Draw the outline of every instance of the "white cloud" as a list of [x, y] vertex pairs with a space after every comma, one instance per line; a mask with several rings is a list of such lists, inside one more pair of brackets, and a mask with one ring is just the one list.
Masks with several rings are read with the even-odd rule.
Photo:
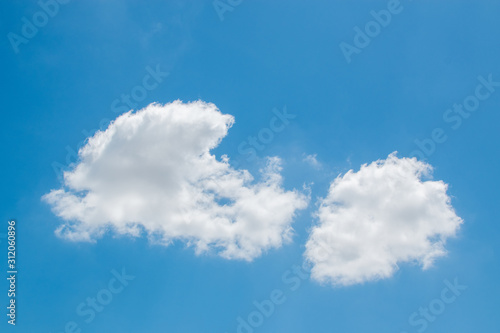
[[42, 198], [52, 206], [53, 212], [64, 220], [64, 224], [55, 232], [60, 236], [71, 240], [93, 241], [107, 231], [112, 230], [120, 234], [140, 235], [143, 230], [154, 240], [168, 245], [174, 240], [182, 240], [195, 247], [197, 254], [213, 250], [225, 258], [251, 260], [270, 248], [279, 248], [284, 242], [289, 240], [292, 232], [291, 224], [297, 210], [307, 207], [308, 197], [296, 191], [285, 191], [282, 187], [280, 159], [270, 158], [260, 181], [256, 182], [248, 171], [233, 169], [224, 155], [220, 161], [210, 152], [227, 134], [234, 121], [233, 116], [223, 114], [212, 104], [197, 102], [187, 104], [177, 101], [166, 105], [153, 104], [135, 113], [129, 112], [120, 116], [104, 131], [96, 133], [79, 152], [80, 161], [72, 170], [64, 173], [64, 188], [53, 190]]
[[363, 165], [358, 172], [349, 171], [332, 182], [327, 197], [321, 200], [317, 214], [318, 224], [312, 228], [306, 247], [305, 258], [312, 266], [311, 277], [317, 281], [334, 285], [350, 285], [390, 277], [398, 270], [398, 264], [406, 262], [418, 263], [425, 269], [431, 266], [436, 258], [447, 254], [444, 246], [447, 238], [455, 235], [463, 220], [455, 214], [447, 194], [447, 184], [441, 181], [422, 180], [424, 176], [430, 176], [431, 166], [414, 158], [397, 158], [394, 152], [386, 159]]
[[316, 169], [320, 169], [321, 168], [321, 164], [317, 159], [317, 154], [313, 154], [315, 155], [307, 155], [303, 158], [303, 162], [305, 162], [310, 165], [314, 168]]

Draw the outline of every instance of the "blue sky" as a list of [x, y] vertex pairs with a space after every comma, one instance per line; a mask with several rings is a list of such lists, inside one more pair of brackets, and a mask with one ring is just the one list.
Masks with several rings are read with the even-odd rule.
[[[466, 2], [401, 1], [389, 24], [348, 62], [339, 45], [343, 42], [354, 45], [355, 29], [373, 20], [371, 11], [387, 10], [389, 1], [327, 2], [292, 2], [243, 1], [219, 16], [211, 1], [69, 1], [15, 52], [7, 34], [21, 35], [24, 16], [30, 20], [42, 7], [35, 1], [4, 2], [1, 16], [3, 81], [2, 179], [1, 219], [6, 233], [8, 219], [17, 220], [17, 327], [11, 327], [2, 311], [2, 331], [60, 333], [72, 321], [84, 332], [236, 332], [239, 316], [246, 319], [256, 308], [253, 302], [267, 300], [274, 289], [283, 291], [285, 300], [254, 332], [417, 332], [423, 325], [409, 325], [410, 315], [440, 298], [444, 288], [455, 279], [468, 287], [426, 326], [425, 332], [493, 332], [499, 325], [499, 234], [496, 190], [499, 186], [500, 87], [490, 93], [456, 130], [442, 118], [446, 111], [475, 93], [480, 77], [500, 81], [498, 32], [500, 4], [492, 1]], [[118, 116], [111, 104], [144, 83], [144, 77], [157, 68], [166, 73], [137, 105], [138, 110], [153, 102], [168, 103], [178, 99], [185, 102], [201, 100], [215, 104], [222, 113], [234, 115], [235, 123], [219, 146], [211, 152], [219, 158], [226, 153], [233, 164], [257, 174], [267, 156], [281, 156], [285, 190], [311, 185], [311, 200], [307, 208], [299, 211], [293, 223], [293, 242], [271, 249], [252, 261], [227, 260], [216, 255], [199, 254], [179, 240], [167, 247], [149, 243], [146, 237], [135, 238], [108, 233], [94, 243], [69, 241], [53, 233], [62, 221], [40, 197], [61, 186], [60, 175], [53, 170], [54, 162], [66, 165], [76, 161], [68, 151], [77, 151], [84, 139]], [[449, 184], [448, 192], [456, 212], [464, 221], [456, 236], [447, 241], [448, 255], [436, 260], [434, 267], [424, 271], [417, 265], [404, 262], [391, 278], [344, 287], [323, 285], [306, 277], [295, 291], [282, 278], [292, 266], [301, 264], [318, 199], [326, 196], [330, 182], [339, 174], [387, 156], [395, 150], [403, 158], [418, 149], [415, 140], [427, 140], [438, 127], [447, 138], [424, 158], [434, 169], [434, 178]], [[249, 160], [237, 147], [269, 126], [275, 110], [285, 108], [296, 117], [258, 152], [258, 158]], [[123, 270], [134, 278], [88, 323], [76, 310], [79, 304], [109, 288], [109, 282]], [[2, 269], [6, 271], [6, 240], [1, 237]], [[302, 160], [314, 154], [322, 167], [318, 169]], [[4, 306], [8, 303], [6, 280], [0, 284]]]

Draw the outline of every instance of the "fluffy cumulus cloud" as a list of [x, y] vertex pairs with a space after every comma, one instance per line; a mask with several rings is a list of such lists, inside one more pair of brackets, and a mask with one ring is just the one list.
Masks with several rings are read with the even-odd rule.
[[107, 231], [137, 236], [145, 232], [152, 239], [167, 245], [175, 240], [181, 240], [194, 247], [197, 253], [215, 252], [226, 258], [251, 260], [270, 248], [277, 248], [290, 239], [292, 230], [291, 223], [297, 211], [307, 206], [307, 197], [296, 191], [283, 190], [279, 158], [270, 158], [257, 182], [247, 170], [237, 170], [231, 167], [227, 157], [217, 158], [209, 152], [226, 136], [235, 119], [231, 115], [223, 114], [212, 104], [197, 102], [186, 104], [178, 101], [167, 105], [153, 104], [139, 111], [125, 113], [112, 122], [106, 130], [97, 132], [79, 151], [79, 161], [72, 170], [64, 173], [64, 186], [45, 195], [43, 199], [51, 205], [53, 212], [65, 221], [56, 231], [59, 236], [74, 240], [93, 241]]
[[362, 166], [358, 172], [350, 171], [334, 180], [325, 199], [321, 199], [317, 213], [318, 223], [312, 229], [306, 245], [305, 257], [312, 267], [311, 274], [312, 278], [323, 283], [335, 285], [349, 285], [391, 277], [398, 268], [398, 264], [406, 262], [418, 263], [425, 269], [431, 266], [436, 259], [446, 254], [445, 245], [447, 237], [454, 236], [462, 222], [453, 209], [447, 191], [447, 183], [429, 180], [432, 169], [430, 165], [416, 159], [398, 158], [394, 152], [385, 160], [381, 160]]

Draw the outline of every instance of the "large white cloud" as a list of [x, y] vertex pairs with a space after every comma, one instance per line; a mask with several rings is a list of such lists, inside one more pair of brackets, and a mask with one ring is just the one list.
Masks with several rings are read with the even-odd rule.
[[447, 184], [441, 181], [424, 180], [432, 170], [431, 166], [414, 158], [398, 158], [394, 152], [386, 159], [363, 165], [358, 172], [350, 171], [334, 180], [325, 199], [320, 200], [317, 214], [318, 224], [312, 228], [306, 247], [305, 257], [312, 267], [311, 274], [312, 278], [323, 283], [335, 285], [350, 285], [392, 276], [400, 263], [411, 262], [419, 263], [425, 269], [431, 266], [435, 259], [446, 254], [445, 242], [448, 237], [454, 236], [462, 221], [455, 213], [447, 193]]
[[58, 235], [73, 240], [93, 241], [109, 230], [122, 234], [140, 235], [144, 231], [156, 241], [168, 244], [175, 240], [181, 240], [194, 247], [197, 253], [213, 251], [228, 259], [238, 259], [251, 260], [271, 248], [277, 248], [290, 239], [292, 230], [291, 224], [297, 210], [306, 208], [308, 197], [296, 191], [285, 191], [282, 187], [279, 158], [270, 158], [259, 182], [255, 181], [249, 171], [233, 169], [224, 155], [220, 161], [210, 152], [226, 135], [234, 120], [232, 116], [223, 114], [212, 104], [197, 102], [187, 104], [178, 101], [165, 105], [153, 104], [135, 113], [129, 112], [120, 116], [104, 131], [97, 132], [79, 151], [79, 163], [70, 171], [64, 173], [64, 187], [46, 194], [43, 199], [51, 205], [53, 212], [66, 222], [56, 231]]

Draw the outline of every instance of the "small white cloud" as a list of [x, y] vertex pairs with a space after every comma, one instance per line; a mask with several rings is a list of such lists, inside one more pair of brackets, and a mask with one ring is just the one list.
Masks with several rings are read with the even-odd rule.
[[317, 154], [313, 154], [315, 155], [307, 155], [303, 158], [303, 162], [305, 162], [310, 165], [314, 168], [316, 169], [320, 169], [321, 168], [321, 164], [317, 159]]
[[399, 158], [393, 153], [386, 159], [363, 165], [358, 172], [349, 171], [332, 182], [327, 196], [320, 201], [320, 206], [316, 214], [319, 221], [318, 225], [312, 228], [306, 247], [305, 257], [312, 265], [311, 277], [317, 281], [334, 285], [350, 285], [390, 277], [398, 270], [398, 264], [406, 262], [417, 262], [425, 269], [431, 266], [436, 259], [446, 254], [445, 242], [448, 237], [454, 236], [463, 220], [455, 214], [447, 194], [447, 184], [441, 181], [422, 180], [422, 176], [429, 176], [432, 170], [431, 166], [414, 158]]
[[216, 251], [224, 258], [251, 260], [270, 248], [277, 248], [290, 239], [292, 229], [291, 224], [297, 210], [306, 208], [308, 197], [296, 191], [285, 191], [282, 187], [280, 159], [270, 158], [266, 169], [262, 171], [262, 181], [256, 182], [248, 171], [232, 169], [226, 156], [219, 160], [210, 152], [226, 135], [234, 120], [232, 116], [223, 114], [212, 104], [197, 102], [185, 104], [178, 101], [166, 105], [153, 104], [135, 113], [128, 112], [120, 116], [104, 131], [97, 132], [79, 151], [80, 162], [72, 170], [64, 173], [64, 188], [53, 190], [42, 198], [52, 206], [52, 211], [66, 222], [56, 231], [59, 236], [72, 240], [93, 241], [109, 229], [121, 234], [139, 235], [144, 229], [150, 237], [167, 245], [174, 240], [182, 240], [195, 247], [197, 253]]

